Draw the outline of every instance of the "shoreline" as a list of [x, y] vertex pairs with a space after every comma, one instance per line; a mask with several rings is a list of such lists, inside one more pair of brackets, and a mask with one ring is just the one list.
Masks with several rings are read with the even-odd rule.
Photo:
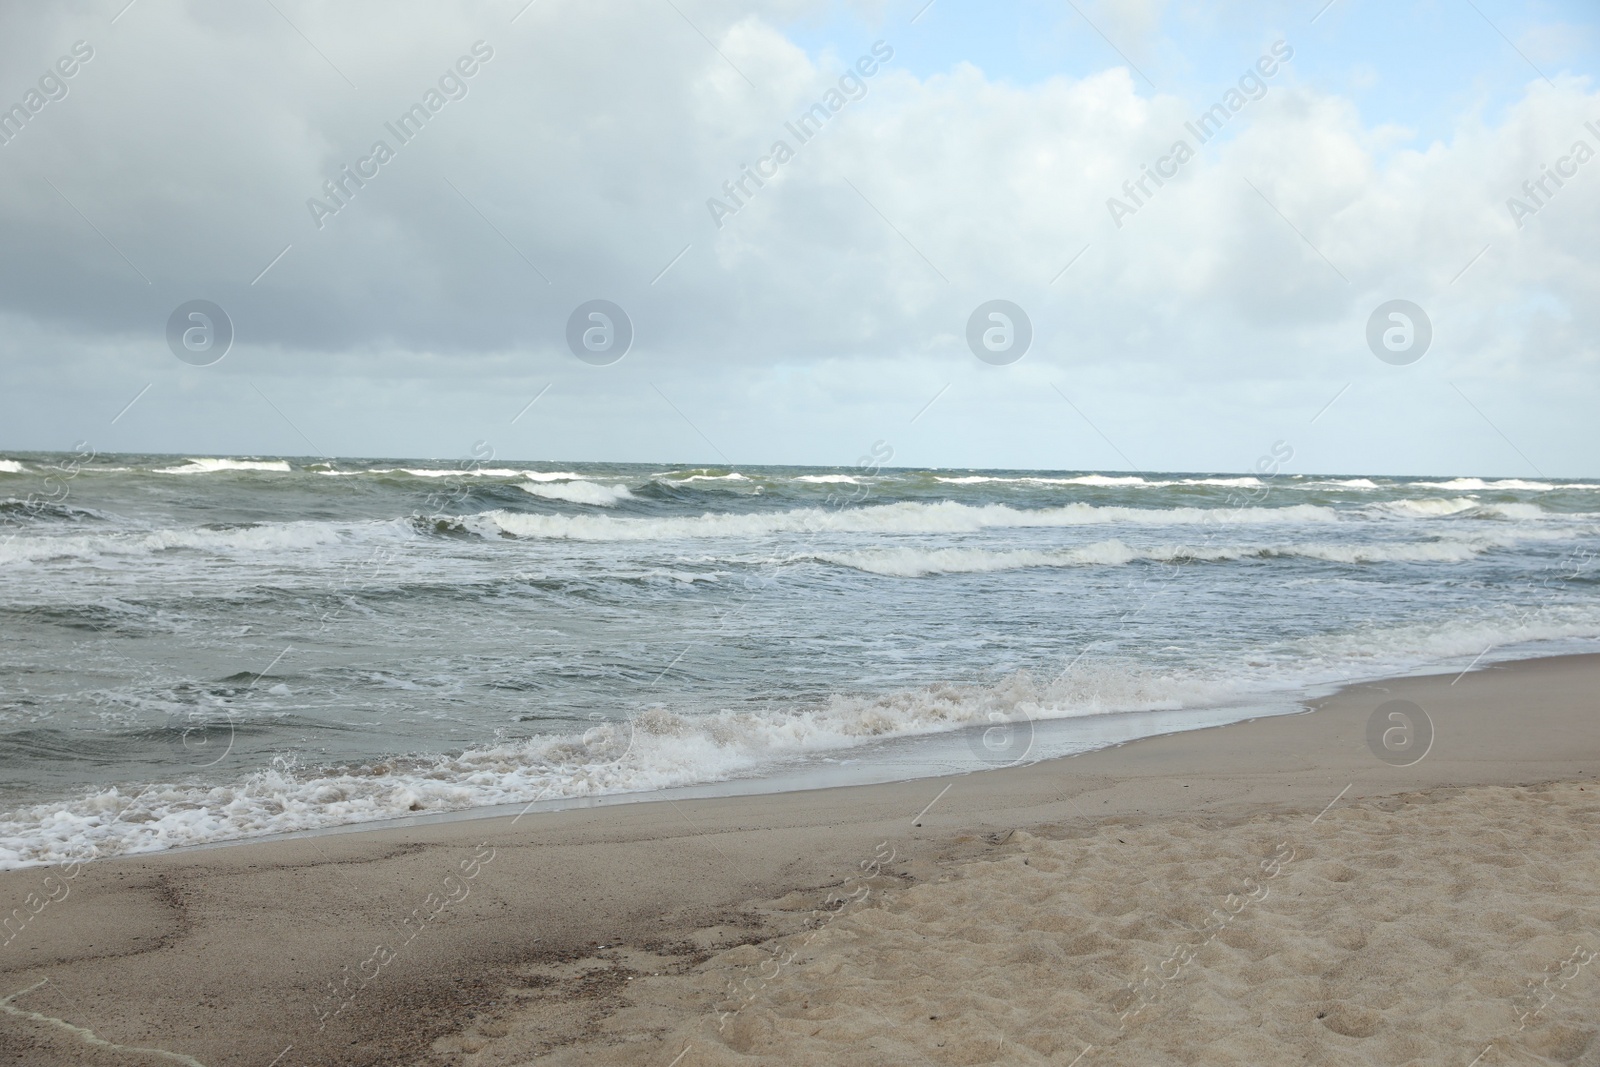
[[[675, 960], [691, 969], [740, 944], [755, 944], [783, 931], [765, 903], [841, 887], [889, 848], [896, 853], [881, 893], [936, 882], [954, 867], [1001, 854], [1015, 831], [1078, 834], [1110, 825], [1139, 827], [1174, 818], [1239, 818], [1309, 813], [1374, 797], [1593, 780], [1600, 771], [1600, 654], [1505, 662], [1462, 676], [1422, 675], [1356, 684], [1313, 703], [1313, 710], [1152, 737], [1059, 759], [979, 773], [780, 793], [613, 802], [518, 817], [501, 815], [233, 842], [86, 863], [66, 894], [37, 912], [0, 952], [1, 998], [17, 995], [17, 1008], [82, 1027], [116, 1045], [168, 1051], [204, 1063], [314, 1064], [465, 1063], [473, 1042], [515, 1041], [530, 1023], [510, 1007], [534, 968], [572, 971], [575, 992], [550, 1007], [540, 1047], [553, 1050], [599, 1034], [596, 1021], [629, 1011], [627, 986]], [[1395, 767], [1367, 747], [1368, 722], [1381, 704], [1411, 700], [1432, 720], [1433, 744], [1421, 762]], [[6, 1010], [0, 1029], [23, 1063], [101, 1062], [75, 1033]], [[48, 871], [30, 868], [0, 873], [0, 915], [26, 905]], [[17, 994], [47, 978], [52, 989]]]
[[[855, 749], [839, 749], [828, 767], [819, 764], [658, 789], [567, 797], [402, 816], [178, 846], [158, 853], [132, 853], [126, 855], [162, 855], [324, 836], [446, 824], [530, 814], [599, 809], [629, 804], [773, 796], [822, 790], [896, 784], [992, 772], [1075, 758], [1154, 739], [1192, 734], [1270, 718], [1310, 714], [1345, 691], [1405, 679], [1457, 678], [1474, 669], [1487, 671], [1504, 666], [1587, 656], [1600, 657], [1600, 650], [1517, 656], [1502, 660], [1458, 656], [1449, 667], [1435, 661], [1405, 672], [1254, 693], [1228, 704], [1156, 710], [1119, 711], [1055, 718], [1020, 720], [1040, 732], [1061, 731], [1073, 727], [1159, 716], [1226, 716], [1242, 712], [1241, 717], [1190, 725], [1111, 741], [1085, 751], [1041, 756], [989, 765], [935, 755], [891, 759], [857, 758]], [[976, 735], [981, 727], [968, 725], [950, 731], [893, 738], [883, 747], [957, 749], [956, 743]], [[942, 763], [942, 767], [915, 774], [887, 773], [887, 768], [906, 765], [929, 768]], [[838, 764], [861, 764], [859, 772], [844, 772]]]
[[[1568, 650], [1524, 657], [1525, 647], [1500, 650], [1508, 659], [1458, 656], [1423, 664], [1402, 672], [1243, 694], [1227, 703], [1168, 709], [1101, 712], [1055, 718], [1022, 718], [1007, 724], [1027, 733], [1035, 754], [986, 762], [973, 743], [985, 729], [971, 724], [946, 731], [890, 737], [859, 748], [830, 750], [783, 765], [721, 779], [632, 791], [569, 796], [409, 814], [390, 814], [377, 818], [171, 845], [167, 848], [98, 854], [76, 861], [78, 865], [125, 857], [169, 855], [326, 836], [376, 832], [505, 817], [603, 808], [628, 804], [773, 795], [944, 778], [1072, 758], [1153, 738], [1194, 733], [1264, 718], [1308, 713], [1345, 690], [1405, 678], [1459, 677], [1458, 667], [1486, 670], [1509, 664], [1600, 654], [1593, 641], [1565, 639]], [[31, 860], [0, 872], [72, 865], [72, 860]]]
[[[854, 756], [858, 749], [837, 750], [842, 759], [774, 772], [656, 789], [557, 798], [378, 819], [174, 846], [163, 850], [108, 855], [104, 860], [190, 854], [203, 851], [326, 837], [452, 825], [477, 821], [606, 809], [628, 805], [763, 797], [909, 783], [987, 773], [1075, 758], [1156, 738], [1185, 735], [1268, 718], [1308, 714], [1344, 686], [1319, 686], [1311, 692], [1330, 690], [1326, 695], [1293, 697], [1288, 691], [1270, 705], [1260, 698], [1246, 704], [1154, 711], [1116, 711], [1059, 719], [1021, 720], [1041, 732], [1090, 722], [1097, 723], [1160, 716], [1199, 716], [1248, 712], [1242, 716], [1114, 740], [1084, 751], [987, 765], [958, 754], [983, 727], [965, 726], [941, 733], [909, 735], [892, 739], [884, 747], [934, 749], [937, 754], [887, 759]], [[41, 870], [53, 865], [37, 862], [30, 866], [0, 870]], [[922, 773], [905, 773], [904, 767], [922, 767]]]

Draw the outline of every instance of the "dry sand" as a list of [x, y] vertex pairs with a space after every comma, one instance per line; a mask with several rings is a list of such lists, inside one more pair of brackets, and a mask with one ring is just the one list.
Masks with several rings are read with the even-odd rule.
[[[467, 1064], [664, 1064], [684, 1050], [687, 1064], [1269, 1064], [1468, 1064], [1487, 1050], [1498, 1063], [1600, 1063], [1600, 975], [1600, 849], [1600, 791], [1573, 783], [1523, 788], [1479, 787], [1369, 800], [1330, 811], [1313, 825], [1309, 816], [1188, 817], [1012, 833], [991, 859], [955, 865], [931, 882], [904, 888], [890, 872], [849, 885], [843, 909], [803, 892], [772, 903], [772, 925], [803, 928], [767, 943], [734, 949], [668, 977], [636, 976], [595, 1042], [543, 1056], [551, 996], [598, 963], [530, 968], [518, 996], [528, 1007], [437, 1047], [478, 1051]], [[624, 948], [599, 955], [630, 971], [672, 964]]]
[[[1130, 1064], [1599, 1064], [1600, 952], [1600, 657], [1560, 657], [1450, 676], [1351, 687], [1310, 713], [1143, 741], [1071, 759], [944, 779], [770, 796], [653, 803], [382, 830], [89, 863], [45, 901], [41, 869], [0, 874], [0, 909], [37, 909], [0, 951], [0, 1064], [533, 1064], [973, 1063]], [[1411, 699], [1431, 716], [1436, 736], [1427, 757], [1406, 768], [1383, 763], [1366, 743], [1367, 719], [1389, 699]]]

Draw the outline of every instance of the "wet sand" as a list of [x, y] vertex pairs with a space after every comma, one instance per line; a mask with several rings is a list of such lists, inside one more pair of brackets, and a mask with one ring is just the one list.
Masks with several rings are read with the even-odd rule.
[[[333, 834], [1, 874], [0, 1063], [220, 1065], [622, 1063], [1044, 1063], [1469, 1062], [1600, 1063], [1600, 966], [1573, 953], [1600, 950], [1600, 657], [1576, 655], [1348, 688], [1310, 712], [1148, 740], [1063, 760], [939, 779], [773, 795], [645, 803]], [[1413, 701], [1432, 721], [1432, 745], [1418, 763], [1367, 738], [1373, 712], [1392, 700]], [[1375, 734], [1403, 742], [1406, 722], [1384, 718]]]

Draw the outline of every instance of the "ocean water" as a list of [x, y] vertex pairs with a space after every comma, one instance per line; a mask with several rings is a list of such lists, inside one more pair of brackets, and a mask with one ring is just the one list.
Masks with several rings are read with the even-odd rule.
[[847, 767], [881, 776], [1002, 765], [1296, 706], [1303, 695], [1344, 681], [1600, 647], [1600, 484], [1550, 480], [860, 469], [336, 460], [12, 453], [0, 462], [0, 866], [142, 851], [398, 817], [731, 782], [751, 789]]

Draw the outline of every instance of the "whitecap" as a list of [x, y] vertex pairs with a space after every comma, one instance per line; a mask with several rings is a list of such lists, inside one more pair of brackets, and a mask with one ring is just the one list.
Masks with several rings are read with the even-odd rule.
[[283, 460], [271, 461], [240, 460], [217, 458], [190, 458], [181, 466], [154, 469], [151, 473], [172, 474], [193, 474], [216, 473], [234, 471], [250, 471], [284, 473], [292, 472], [289, 464]]
[[519, 486], [523, 491], [541, 498], [590, 505], [609, 507], [633, 497], [628, 487], [620, 485], [603, 485], [583, 480], [578, 480], [549, 484], [524, 484]]
[[1338, 522], [1334, 509], [1311, 505], [1259, 508], [1210, 509], [1190, 507], [1163, 509], [1099, 507], [1078, 502], [1055, 508], [1023, 509], [997, 504], [975, 506], [947, 501], [932, 503], [905, 502], [846, 509], [804, 508], [778, 512], [716, 513], [688, 516], [615, 518], [607, 516], [525, 514], [494, 509], [463, 519], [464, 525], [486, 536], [509, 534], [516, 537], [616, 541], [698, 538], [758, 538], [775, 534], [822, 532], [904, 534], [962, 533], [995, 528], [1064, 527], [1118, 523], [1170, 526], [1177, 525]]

